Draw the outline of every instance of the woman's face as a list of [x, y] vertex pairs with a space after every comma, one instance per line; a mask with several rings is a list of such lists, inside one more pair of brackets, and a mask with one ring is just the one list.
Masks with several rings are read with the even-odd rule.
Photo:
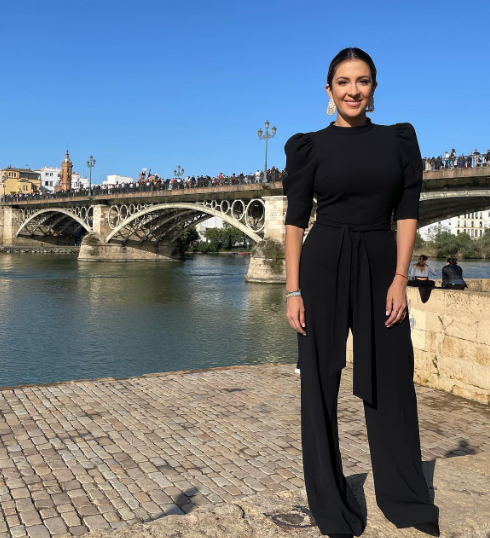
[[364, 61], [356, 59], [342, 61], [337, 68], [334, 75], [331, 88], [327, 83], [326, 88], [328, 94], [334, 101], [338, 111], [341, 116], [353, 118], [364, 113], [374, 93], [377, 83], [374, 86], [369, 66]]

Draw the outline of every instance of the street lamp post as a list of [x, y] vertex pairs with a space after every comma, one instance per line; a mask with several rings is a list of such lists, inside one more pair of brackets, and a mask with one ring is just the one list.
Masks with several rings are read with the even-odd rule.
[[182, 169], [180, 164], [179, 166], [178, 164], [177, 170], [174, 170], [174, 173], [175, 177], [181, 177], [183, 175], [184, 171], [183, 167]]
[[[180, 167], [182, 166], [180, 165], [179, 164], [176, 170], [174, 170], [174, 176], [178, 178], [180, 178], [184, 173], [184, 169]], [[177, 180], [176, 186], [177, 184], [177, 188], [184, 187], [184, 186], [181, 181], [180, 184]]]
[[272, 128], [272, 135], [270, 134], [268, 130], [270, 123], [269, 121], [265, 121], [265, 134], [260, 128], [258, 131], [258, 136], [260, 140], [261, 140], [265, 139], [266, 143], [265, 148], [265, 156], [264, 179], [264, 183], [266, 183], [268, 179], [267, 176], [267, 159], [268, 139], [269, 139], [274, 137], [276, 133], [276, 128], [274, 125]]
[[87, 165], [89, 169], [89, 196], [91, 196], [91, 180], [92, 168], [95, 166], [96, 162], [96, 161], [91, 154], [88, 161], [87, 159]]

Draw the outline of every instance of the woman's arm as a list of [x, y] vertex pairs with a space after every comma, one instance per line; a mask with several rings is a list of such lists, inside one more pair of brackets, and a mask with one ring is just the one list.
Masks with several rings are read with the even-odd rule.
[[[292, 225], [286, 225], [285, 244], [286, 285], [286, 291], [293, 291], [299, 289], [299, 266], [302, 248], [304, 229], [300, 227]], [[287, 310], [286, 315], [289, 321], [291, 327], [301, 334], [306, 335], [303, 327], [305, 327], [305, 311], [302, 296], [292, 296], [287, 299]]]
[[[287, 175], [283, 179], [283, 189], [288, 201], [285, 219], [285, 254], [286, 276], [286, 291], [294, 291], [299, 289], [299, 270], [304, 231], [308, 226], [313, 205], [314, 183], [316, 168], [316, 162], [314, 157], [313, 142], [309, 133], [296, 133], [289, 138], [285, 145]], [[305, 310], [302, 296], [287, 297], [287, 310], [286, 315], [291, 327], [301, 334], [306, 335], [304, 330], [305, 322]]]
[[[407, 274], [413, 251], [417, 226], [417, 219], [401, 219], [397, 221], [397, 259], [396, 272], [406, 276]], [[386, 309], [386, 315], [389, 316], [385, 323], [386, 327], [390, 327], [396, 323], [400, 322], [405, 318], [407, 305], [406, 296], [407, 279], [399, 275], [394, 275], [393, 282], [390, 287], [387, 294]]]

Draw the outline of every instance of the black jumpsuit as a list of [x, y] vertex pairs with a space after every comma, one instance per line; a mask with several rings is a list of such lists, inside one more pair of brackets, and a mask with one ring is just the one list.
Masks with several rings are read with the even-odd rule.
[[365, 526], [359, 505], [343, 474], [338, 438], [337, 403], [341, 371], [346, 362], [346, 343], [350, 327], [353, 335], [353, 393], [363, 399], [377, 502], [384, 515], [399, 528], [438, 520], [438, 509], [431, 502], [422, 469], [416, 399], [413, 381], [414, 359], [409, 317], [389, 328], [385, 326], [387, 292], [393, 280], [397, 259], [396, 241], [390, 226], [391, 219], [419, 219], [419, 199], [422, 183], [422, 161], [415, 131], [411, 124], [377, 125], [368, 118], [366, 125], [351, 127], [340, 127], [332, 124], [316, 132], [294, 134], [285, 144], [287, 176], [283, 180], [284, 193], [288, 200], [285, 223], [307, 229], [315, 192], [317, 197], [316, 220], [303, 243], [299, 269], [299, 282], [305, 309], [305, 336], [297, 333], [301, 382], [301, 428], [304, 477], [309, 506], [322, 534], [345, 536], [361, 536]]

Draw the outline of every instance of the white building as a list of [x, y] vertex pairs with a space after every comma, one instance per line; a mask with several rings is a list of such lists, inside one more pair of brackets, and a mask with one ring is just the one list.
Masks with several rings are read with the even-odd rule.
[[[39, 170], [35, 171], [40, 174], [41, 188], [41, 192], [54, 192], [56, 184], [61, 177], [61, 168], [49, 167], [45, 166]], [[73, 173], [71, 183], [72, 189], [89, 188], [89, 180], [86, 178], [82, 178], [79, 173]]]
[[440, 221], [424, 227], [420, 228], [419, 231], [424, 240], [431, 240], [431, 231], [436, 231], [439, 225], [449, 230], [452, 234], [457, 235], [461, 233], [467, 233], [470, 237], [475, 239], [484, 235], [486, 228], [490, 227], [490, 209], [486, 209], [486, 210], [464, 214]]
[[45, 166], [39, 170], [35, 170], [40, 174], [40, 180], [41, 192], [54, 192], [54, 188], [57, 182], [61, 177], [61, 168], [54, 168]]
[[73, 173], [72, 178], [72, 189], [88, 189], [89, 187], [89, 179], [87, 178], [82, 178], [80, 174], [78, 173]]
[[133, 182], [133, 178], [131, 177], [123, 176], [116, 174], [110, 174], [112, 175], [107, 175], [107, 179], [103, 181], [102, 185], [114, 185], [118, 184], [120, 185], [123, 183], [128, 183]]
[[470, 237], [475, 238], [481, 237], [485, 234], [485, 229], [490, 226], [490, 210], [487, 210], [469, 213], [451, 218], [451, 232], [456, 235], [466, 232]]
[[196, 231], [199, 233], [201, 240], [206, 240], [204, 233], [209, 228], [223, 228], [223, 220], [218, 217], [214, 216], [210, 218], [197, 224], [196, 225]]

